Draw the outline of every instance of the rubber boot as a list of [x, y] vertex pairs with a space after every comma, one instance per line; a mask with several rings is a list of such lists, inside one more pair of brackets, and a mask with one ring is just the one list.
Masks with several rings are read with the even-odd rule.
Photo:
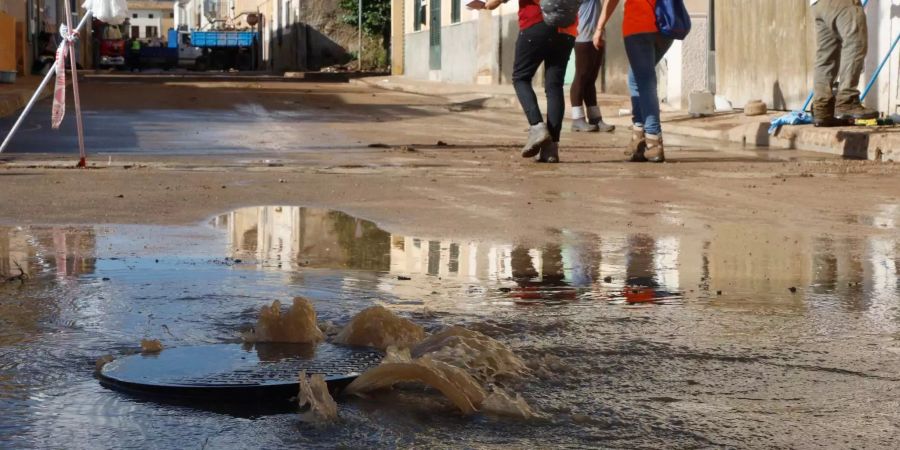
[[559, 146], [558, 142], [549, 141], [546, 145], [542, 146], [539, 155], [535, 159], [536, 162], [543, 163], [559, 163]]

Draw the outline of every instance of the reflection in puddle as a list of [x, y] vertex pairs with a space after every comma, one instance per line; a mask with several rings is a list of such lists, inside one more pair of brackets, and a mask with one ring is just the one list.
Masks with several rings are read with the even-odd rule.
[[711, 226], [711, 232], [702, 236], [654, 236], [643, 234], [597, 236], [556, 230], [547, 231], [550, 244], [534, 247], [510, 243], [485, 243], [459, 239], [434, 239], [390, 234], [370, 222], [335, 211], [296, 207], [278, 206], [246, 208], [214, 218], [215, 227], [227, 230], [231, 258], [252, 262], [259, 268], [294, 272], [312, 268], [344, 269], [385, 273], [377, 287], [400, 300], [420, 301], [435, 297], [462, 303], [485, 297], [494, 304], [550, 304], [561, 301], [604, 300], [616, 303], [678, 303], [685, 298], [714, 298], [724, 294], [740, 296], [787, 292], [790, 287], [812, 293], [851, 291], [847, 288], [880, 292], [892, 299], [896, 297], [897, 238], [872, 236], [864, 246], [862, 239], [848, 238], [839, 241], [771, 228], [726, 224]]

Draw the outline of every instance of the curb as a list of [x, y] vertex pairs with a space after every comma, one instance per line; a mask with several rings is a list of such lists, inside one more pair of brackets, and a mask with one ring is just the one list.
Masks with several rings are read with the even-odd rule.
[[[6, 118], [14, 115], [26, 106], [33, 95], [33, 91], [23, 91], [19, 92], [16, 92], [4, 94], [0, 93], [0, 119]], [[38, 95], [38, 100], [42, 100], [51, 96], [52, 90], [50, 85]]]

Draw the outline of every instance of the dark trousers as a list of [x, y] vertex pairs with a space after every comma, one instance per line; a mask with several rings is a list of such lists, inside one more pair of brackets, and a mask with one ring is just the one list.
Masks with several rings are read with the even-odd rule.
[[603, 63], [603, 50], [596, 48], [592, 42], [578, 42], [574, 44], [575, 62], [575, 75], [570, 90], [570, 96], [571, 106], [575, 107], [582, 106], [592, 107], [597, 105], [597, 98], [596, 83], [600, 69]]
[[544, 63], [545, 91], [548, 103], [547, 125], [554, 142], [559, 141], [565, 109], [565, 102], [563, 86], [568, 61], [573, 48], [575, 37], [560, 33], [554, 28], [540, 22], [520, 32], [516, 43], [515, 60], [513, 70], [513, 83], [517, 96], [530, 125], [535, 125], [544, 121], [532, 84], [532, 80], [540, 65]]

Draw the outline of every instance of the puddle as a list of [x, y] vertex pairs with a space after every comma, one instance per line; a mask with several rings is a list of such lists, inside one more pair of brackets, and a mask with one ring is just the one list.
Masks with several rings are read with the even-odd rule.
[[[336, 211], [286, 206], [242, 208], [195, 227], [112, 226], [108, 227], [0, 227], [0, 435], [0, 447], [83, 447], [99, 441], [114, 447], [166, 446], [472, 446], [529, 445], [672, 446], [753, 445], [759, 434], [791, 436], [790, 430], [827, 422], [821, 434], [856, 436], [860, 427], [868, 430], [859, 445], [885, 443], [899, 416], [888, 404], [900, 372], [900, 282], [900, 236], [881, 227], [868, 236], [826, 236], [757, 225], [716, 223], [700, 233], [661, 235], [614, 233], [597, 235], [549, 229], [547, 243], [483, 242], [463, 237], [400, 236], [364, 220]], [[537, 423], [478, 416], [464, 420], [440, 395], [400, 389], [368, 399], [345, 399], [338, 404], [339, 421], [324, 428], [301, 426], [295, 413], [250, 419], [136, 400], [104, 389], [92, 377], [95, 360], [106, 354], [119, 355], [139, 350], [141, 339], [159, 339], [165, 348], [240, 341], [241, 333], [254, 324], [262, 306], [298, 296], [310, 298], [321, 321], [342, 325], [363, 309], [379, 304], [435, 333], [446, 326], [465, 325], [507, 345], [528, 364], [532, 376], [514, 389], [543, 419]], [[874, 224], [895, 223], [897, 211], [886, 207]], [[885, 413], [861, 426], [856, 419], [881, 406]], [[790, 415], [772, 414], [787, 408], [782, 399], [792, 399]]]

